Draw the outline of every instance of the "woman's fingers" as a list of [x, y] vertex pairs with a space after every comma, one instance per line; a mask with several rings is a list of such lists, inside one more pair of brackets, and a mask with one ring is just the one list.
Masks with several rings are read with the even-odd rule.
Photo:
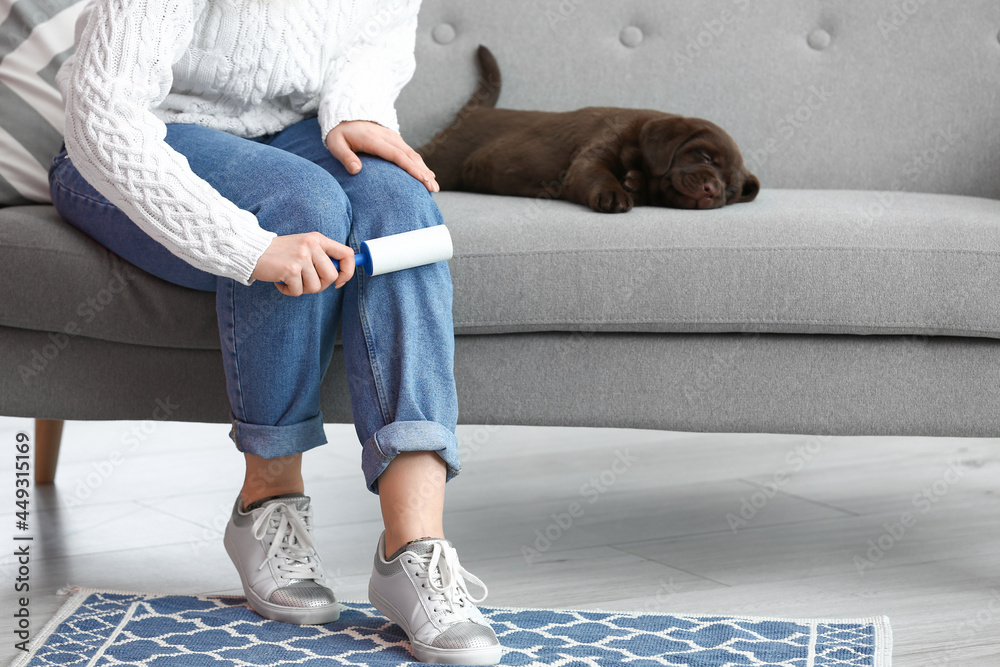
[[301, 276], [296, 276], [292, 274], [288, 274], [283, 282], [275, 283], [276, 288], [283, 294], [290, 296], [301, 296], [303, 293]]
[[440, 191], [434, 173], [428, 168], [419, 154], [403, 140], [401, 136], [395, 133], [390, 133], [381, 139], [390, 147], [386, 150], [392, 157], [382, 156], [398, 165], [423, 183], [432, 192]]
[[352, 248], [334, 241], [326, 237], [321, 237], [320, 242], [321, 250], [327, 259], [332, 258], [337, 259], [339, 264], [339, 272], [333, 269], [333, 263], [328, 261], [331, 271], [331, 281], [334, 285], [338, 289], [351, 279], [355, 271], [355, 255]]
[[326, 144], [328, 149], [335, 158], [342, 163], [349, 173], [354, 174], [358, 173], [361, 168], [361, 163], [360, 158], [356, 155], [342, 132], [331, 131], [327, 137]]
[[314, 261], [304, 265], [301, 272], [302, 282], [302, 290], [304, 294], [312, 294], [320, 292], [325, 286], [318, 273]]
[[423, 161], [420, 155], [404, 144], [402, 147], [390, 143], [391, 148], [389, 150], [393, 156], [391, 160], [409, 173], [415, 178], [423, 183], [432, 192], [439, 191], [439, 187], [436, 182], [434, 173], [429, 169]]
[[327, 147], [351, 174], [357, 174], [362, 164], [354, 151], [368, 153], [380, 157], [396, 164], [425, 185], [429, 191], [436, 192], [440, 190], [433, 173], [426, 165], [420, 155], [406, 143], [399, 134], [376, 123], [365, 121], [344, 121], [337, 125], [327, 136]]
[[317, 277], [317, 283], [320, 287], [317, 291], [337, 282], [339, 274], [324, 247], [324, 243], [320, 242], [313, 249], [313, 261], [312, 268]]

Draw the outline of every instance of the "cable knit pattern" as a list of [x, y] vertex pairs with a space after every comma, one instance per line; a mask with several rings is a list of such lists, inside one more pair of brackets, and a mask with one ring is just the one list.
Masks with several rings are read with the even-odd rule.
[[394, 103], [401, 89], [413, 74], [415, 33], [419, 0], [92, 0], [77, 23], [77, 50], [58, 73], [57, 81], [66, 103], [66, 149], [84, 178], [147, 233], [194, 267], [250, 285], [253, 268], [276, 234], [261, 229], [254, 215], [235, 206], [192, 172], [185, 158], [165, 144], [166, 123], [195, 123], [248, 138], [273, 133], [314, 114], [319, 116], [323, 136], [343, 120], [370, 120], [398, 132]]

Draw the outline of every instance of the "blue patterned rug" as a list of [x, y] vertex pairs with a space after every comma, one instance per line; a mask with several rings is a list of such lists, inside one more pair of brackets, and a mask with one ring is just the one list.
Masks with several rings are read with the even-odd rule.
[[[11, 666], [106, 667], [121, 665], [149, 667], [379, 666], [413, 665], [405, 635], [367, 603], [344, 603], [340, 621], [322, 626], [297, 626], [264, 620], [246, 606], [243, 597], [163, 595], [78, 589], [32, 642], [32, 650], [16, 659]], [[503, 665], [578, 667], [608, 667], [614, 665], [645, 667], [668, 665], [690, 667], [770, 666], [777, 667], [891, 666], [891, 631], [885, 616], [853, 620], [805, 620], [588, 611], [482, 608], [504, 645]]]

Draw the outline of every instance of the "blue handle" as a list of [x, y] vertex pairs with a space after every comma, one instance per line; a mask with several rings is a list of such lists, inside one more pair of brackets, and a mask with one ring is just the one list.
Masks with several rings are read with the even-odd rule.
[[[365, 266], [370, 273], [370, 265], [367, 254], [364, 251], [355, 255], [355, 262], [356, 268], [358, 267]], [[331, 258], [331, 262], [332, 261], [335, 268], [339, 271], [339, 261]]]

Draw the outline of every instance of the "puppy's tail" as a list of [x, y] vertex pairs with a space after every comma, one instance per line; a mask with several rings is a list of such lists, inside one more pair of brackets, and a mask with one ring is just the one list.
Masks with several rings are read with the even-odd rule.
[[495, 107], [500, 95], [502, 81], [499, 66], [491, 51], [485, 45], [479, 45], [477, 52], [477, 58], [480, 69], [480, 75], [477, 90], [463, 108], [476, 107]]
[[477, 57], [481, 71], [476, 91], [459, 111], [450, 126], [440, 131], [427, 143], [416, 150], [436, 173], [442, 189], [455, 189], [446, 185], [459, 177], [457, 172], [449, 178], [444, 172], [448, 167], [441, 161], [436, 161], [436, 167], [430, 164], [431, 156], [442, 147], [467, 118], [479, 108], [494, 108], [500, 96], [501, 80], [499, 68], [494, 56], [487, 47], [480, 45], [477, 52]]

